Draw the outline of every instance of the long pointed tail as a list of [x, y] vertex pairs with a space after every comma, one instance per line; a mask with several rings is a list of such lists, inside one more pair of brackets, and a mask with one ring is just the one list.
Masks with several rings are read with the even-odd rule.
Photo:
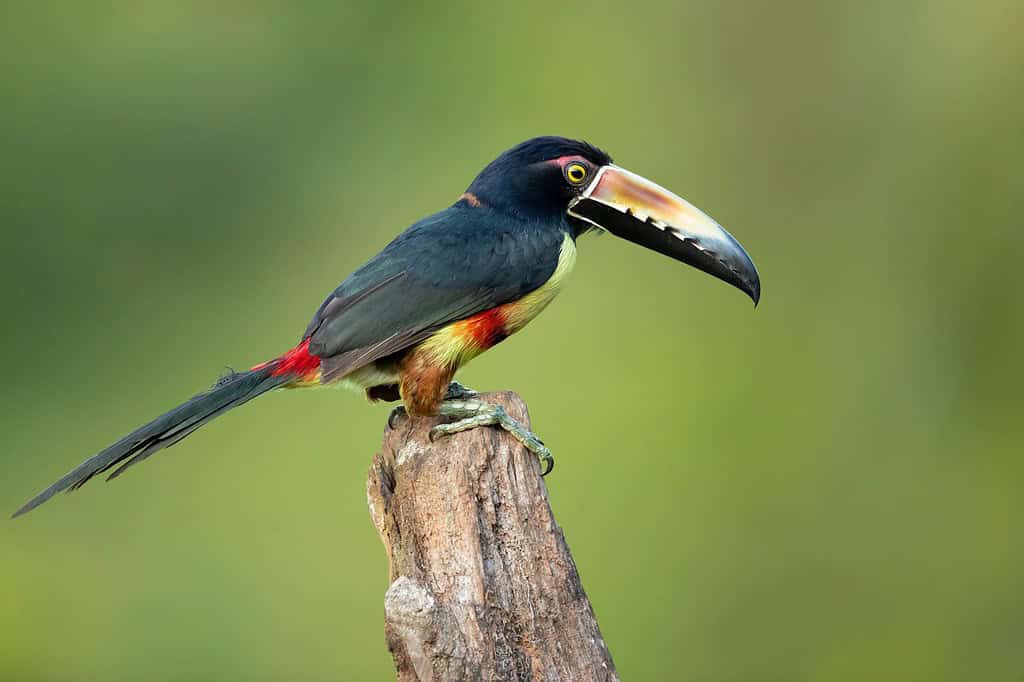
[[78, 489], [96, 475], [117, 467], [106, 480], [114, 479], [133, 465], [146, 459], [159, 450], [172, 446], [221, 414], [275, 388], [313, 382], [319, 371], [319, 358], [308, 354], [308, 340], [304, 342], [281, 357], [245, 372], [233, 373], [221, 379], [211, 388], [137, 429], [82, 463], [29, 501], [16, 512], [12, 518], [25, 514], [48, 500], [58, 492]]

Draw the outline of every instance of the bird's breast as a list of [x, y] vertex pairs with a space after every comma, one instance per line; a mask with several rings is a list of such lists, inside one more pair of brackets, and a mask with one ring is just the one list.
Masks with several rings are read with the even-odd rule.
[[430, 354], [436, 362], [458, 367], [475, 357], [524, 327], [550, 303], [560, 290], [575, 264], [576, 256], [575, 241], [567, 234], [561, 245], [558, 262], [552, 274], [544, 284], [519, 299], [485, 311], [454, 323], [440, 330], [423, 342], [422, 350]]
[[543, 285], [519, 299], [499, 307], [504, 316], [504, 327], [507, 335], [520, 330], [549, 304], [561, 289], [574, 267], [576, 259], [576, 250], [575, 241], [567, 234], [564, 238], [561, 246], [557, 265], [551, 276]]

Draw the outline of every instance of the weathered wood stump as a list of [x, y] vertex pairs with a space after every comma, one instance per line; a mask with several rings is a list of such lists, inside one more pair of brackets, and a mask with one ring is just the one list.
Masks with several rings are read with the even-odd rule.
[[[385, 596], [385, 635], [401, 681], [500, 680], [619, 680], [561, 529], [553, 518], [537, 458], [507, 434], [496, 428], [478, 428], [431, 442], [427, 432], [440, 420], [400, 417], [388, 432], [371, 468], [367, 486], [369, 511], [386, 549], [390, 566], [390, 585]], [[527, 408], [517, 395], [507, 392], [484, 395], [485, 400], [503, 405], [512, 417], [528, 424]]]

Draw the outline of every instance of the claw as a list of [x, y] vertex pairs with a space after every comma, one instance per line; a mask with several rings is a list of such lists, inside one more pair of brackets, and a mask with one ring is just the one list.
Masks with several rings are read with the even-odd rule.
[[400, 405], [393, 408], [390, 412], [387, 421], [387, 428], [392, 431], [395, 427], [395, 420], [400, 417], [405, 415], [406, 411], [404, 407]]
[[507, 414], [502, 406], [494, 405], [475, 399], [465, 399], [453, 400], [449, 399], [441, 404], [440, 414], [457, 418], [454, 422], [437, 425], [430, 430], [429, 437], [432, 442], [440, 435], [449, 435], [462, 431], [483, 426], [496, 425], [506, 431], [537, 457], [543, 468], [541, 475], [546, 476], [554, 468], [554, 459], [550, 451], [538, 437], [519, 422]]

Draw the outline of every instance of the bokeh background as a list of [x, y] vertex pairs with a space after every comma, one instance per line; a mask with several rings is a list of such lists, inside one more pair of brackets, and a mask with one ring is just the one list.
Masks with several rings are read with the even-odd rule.
[[[724, 681], [1019, 680], [1024, 676], [1024, 315], [1022, 311], [1024, 103], [1024, 5], [1013, 0], [720, 3], [689, 0], [658, 3], [373, 4], [311, 3], [4, 3], [0, 15], [0, 214], [4, 308], [0, 508], [10, 511], [86, 456], [209, 384], [228, 366], [249, 367], [293, 345], [324, 294], [406, 225], [454, 200], [481, 167], [503, 149], [538, 133], [583, 137], [607, 148], [621, 164], [670, 187], [714, 215], [742, 241], [760, 267], [765, 295], [756, 312], [739, 292], [684, 266], [610, 237], [585, 239], [571, 283], [543, 317], [461, 374], [471, 387], [519, 390], [559, 463], [548, 489], [623, 679]], [[110, 485], [97, 483], [0, 528], [0, 679], [13, 682], [99, 680], [382, 680], [393, 674], [381, 629], [387, 563], [365, 508], [365, 476], [388, 410], [341, 391], [275, 393], [239, 410]]]

